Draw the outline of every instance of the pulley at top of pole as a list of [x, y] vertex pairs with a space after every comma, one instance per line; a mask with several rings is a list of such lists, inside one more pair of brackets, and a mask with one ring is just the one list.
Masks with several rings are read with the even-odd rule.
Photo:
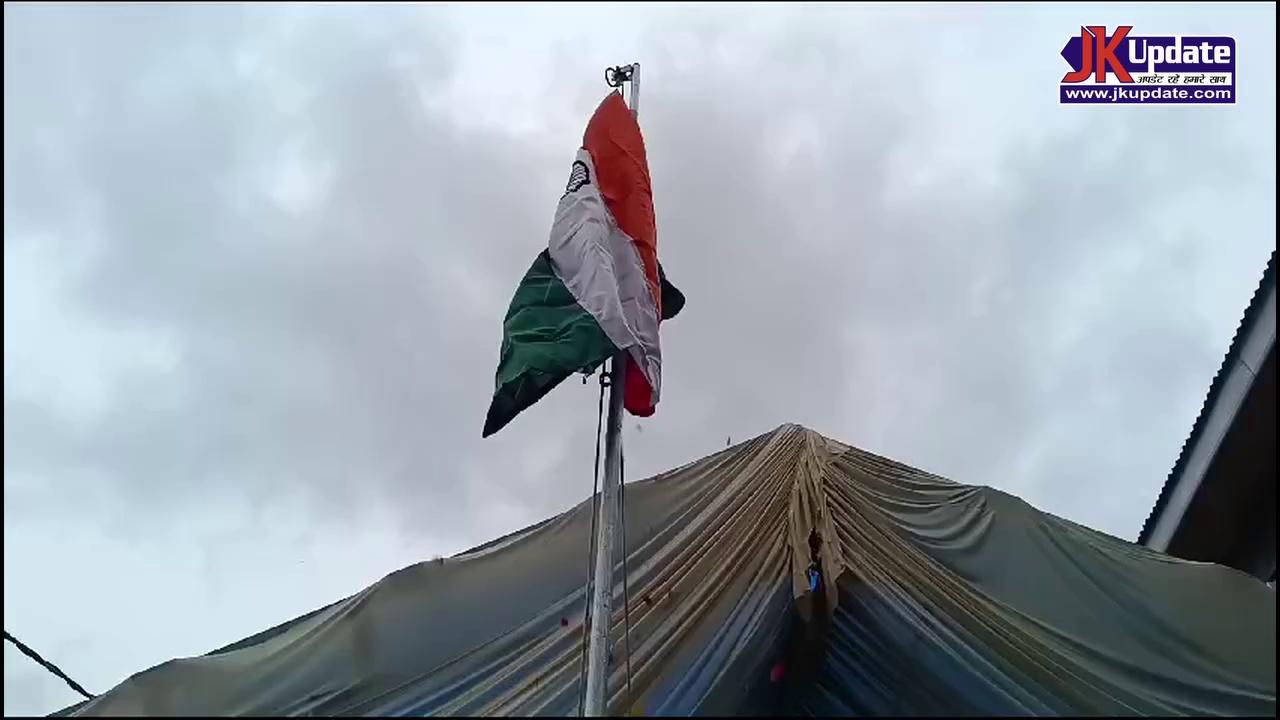
[[631, 84], [630, 105], [633, 115], [638, 116], [639, 63], [630, 63], [632, 64], [607, 67], [604, 72], [606, 84], [610, 87], [618, 88], [621, 93], [623, 84], [628, 82]]
[[631, 81], [633, 78], [634, 71], [639, 65], [633, 62], [633, 64], [608, 67], [604, 69], [606, 84], [610, 87], [620, 88], [624, 82]]

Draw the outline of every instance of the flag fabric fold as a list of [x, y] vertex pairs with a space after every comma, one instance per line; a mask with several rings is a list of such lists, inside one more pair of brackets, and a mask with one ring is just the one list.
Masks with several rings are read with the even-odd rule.
[[667, 279], [657, 260], [657, 240], [649, 172], [643, 139], [637, 122], [618, 92], [607, 96], [589, 121], [582, 146], [571, 166], [568, 183], [556, 211], [547, 249], [540, 253], [517, 288], [505, 318], [495, 390], [482, 435], [492, 435], [575, 371], [592, 371], [617, 351], [627, 352], [623, 404], [632, 415], [649, 416], [655, 411], [661, 389], [661, 357], [658, 326], [683, 308], [684, 297]]

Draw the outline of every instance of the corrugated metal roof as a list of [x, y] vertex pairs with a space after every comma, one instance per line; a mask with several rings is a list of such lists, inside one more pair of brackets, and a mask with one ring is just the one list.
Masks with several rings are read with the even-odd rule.
[[1156, 502], [1144, 523], [1137, 540], [1140, 545], [1148, 541], [1156, 523], [1156, 519], [1164, 509], [1191, 454], [1192, 449], [1200, 438], [1211, 410], [1223, 387], [1229, 370], [1236, 361], [1243, 348], [1249, 329], [1257, 322], [1266, 297], [1275, 280], [1275, 255], [1273, 251], [1259, 284], [1238, 326], [1226, 355], [1212, 382], [1189, 436], [1183, 444], [1178, 457], [1168, 475]]

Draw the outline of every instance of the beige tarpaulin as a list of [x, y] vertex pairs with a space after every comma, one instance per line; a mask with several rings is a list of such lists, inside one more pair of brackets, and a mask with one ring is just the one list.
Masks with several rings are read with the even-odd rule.
[[[1176, 560], [1035, 510], [1017, 498], [988, 488], [960, 485], [827, 439], [790, 424], [672, 472], [626, 486], [631, 613], [629, 689], [619, 571], [610, 709], [615, 714], [783, 713], [846, 714], [1157, 714], [1184, 713], [1275, 714], [1275, 595], [1265, 585], [1230, 568]], [[133, 676], [99, 698], [68, 709], [77, 714], [576, 714], [581, 665], [582, 612], [591, 501], [556, 517], [458, 556], [404, 568], [354, 596], [206, 656], [174, 660]], [[810, 561], [816, 546], [822, 578], [811, 594]]]

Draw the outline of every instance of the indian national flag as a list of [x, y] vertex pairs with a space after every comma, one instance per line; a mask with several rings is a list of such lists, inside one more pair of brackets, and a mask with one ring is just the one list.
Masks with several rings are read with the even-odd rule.
[[505, 317], [495, 393], [486, 417], [483, 436], [495, 433], [575, 371], [591, 371], [620, 349], [626, 351], [624, 405], [633, 415], [651, 416], [659, 399], [661, 382], [660, 321], [674, 316], [684, 304], [684, 297], [668, 282], [658, 262], [656, 229], [645, 146], [637, 121], [618, 92], [613, 92], [600, 104], [588, 124], [582, 145], [571, 167], [567, 187], [558, 204], [548, 246], [535, 260], [518, 286]]

